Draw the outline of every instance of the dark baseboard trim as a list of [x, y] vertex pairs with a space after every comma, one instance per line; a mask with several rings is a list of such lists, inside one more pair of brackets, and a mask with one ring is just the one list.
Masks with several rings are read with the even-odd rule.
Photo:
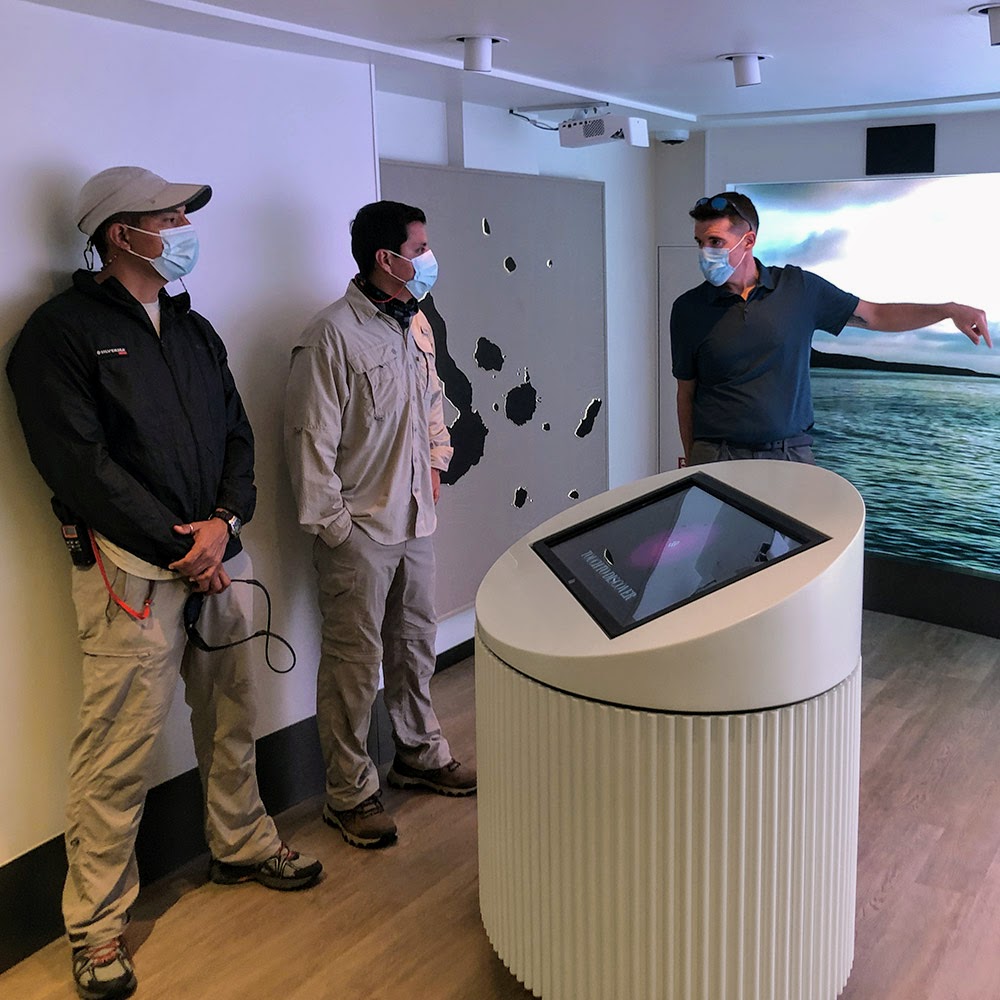
[[63, 837], [55, 837], [0, 868], [0, 972], [5, 971], [62, 934], [61, 893], [67, 867]]
[[471, 638], [443, 652], [437, 656], [435, 672], [439, 672], [460, 662], [474, 655], [475, 641]]
[[1000, 602], [1000, 579], [984, 574], [880, 555], [866, 555], [864, 578], [864, 607], [868, 609], [1000, 638], [1000, 619], [995, 610]]
[[197, 770], [190, 770], [151, 789], [147, 796], [143, 815], [136, 841], [136, 855], [139, 868], [140, 884], [151, 882], [175, 870], [187, 861], [208, 851], [202, 827], [202, 790]]
[[[257, 742], [257, 772], [262, 801], [270, 814], [274, 815], [322, 792], [325, 786], [325, 772], [315, 715], [268, 735]], [[369, 753], [373, 737], [369, 733]]]

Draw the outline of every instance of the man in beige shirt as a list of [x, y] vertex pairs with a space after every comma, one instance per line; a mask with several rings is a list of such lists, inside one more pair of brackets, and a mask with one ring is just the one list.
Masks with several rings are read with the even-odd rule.
[[423, 787], [445, 795], [468, 795], [476, 792], [475, 770], [454, 760], [434, 712], [428, 686], [435, 667], [434, 558], [432, 543], [441, 472], [447, 469], [453, 451], [443, 417], [443, 391], [436, 372], [432, 329], [417, 305], [437, 276], [437, 264], [428, 246], [425, 215], [418, 208], [384, 200], [361, 208], [352, 225], [352, 253], [360, 269], [343, 296], [312, 319], [293, 352], [286, 397], [285, 444], [301, 527], [313, 535], [323, 629], [317, 688], [317, 719], [326, 768], [326, 801], [323, 816], [354, 847], [382, 847], [396, 840], [396, 825], [381, 805], [379, 776], [365, 746], [382, 664], [385, 702], [392, 723], [396, 754], [387, 778], [394, 787]]

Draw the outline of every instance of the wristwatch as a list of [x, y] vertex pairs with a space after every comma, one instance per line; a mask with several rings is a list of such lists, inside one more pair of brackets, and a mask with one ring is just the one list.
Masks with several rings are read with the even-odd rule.
[[234, 513], [223, 508], [218, 508], [212, 513], [211, 517], [220, 519], [226, 523], [230, 537], [235, 538], [239, 536], [243, 523], [240, 517]]

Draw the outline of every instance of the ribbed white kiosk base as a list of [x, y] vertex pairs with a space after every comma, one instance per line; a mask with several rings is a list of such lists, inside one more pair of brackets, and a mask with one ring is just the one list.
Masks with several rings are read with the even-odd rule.
[[783, 708], [739, 714], [679, 714], [623, 708], [569, 695], [530, 679], [499, 659], [476, 637], [480, 898], [484, 926], [497, 955], [526, 987], [544, 1000], [833, 1000], [845, 986], [853, 962], [860, 737], [860, 660], [851, 675], [827, 693]]

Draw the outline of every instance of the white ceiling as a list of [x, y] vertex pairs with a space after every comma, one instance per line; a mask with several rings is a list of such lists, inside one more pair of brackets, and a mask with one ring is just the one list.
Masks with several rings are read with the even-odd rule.
[[[491, 0], [116, 0], [39, 0], [44, 3], [164, 27], [373, 62], [379, 90], [507, 107], [579, 99], [607, 99], [615, 108], [645, 112], [653, 127], [685, 124], [693, 128], [764, 121], [895, 116], [1000, 107], [1000, 47], [990, 48], [987, 16], [968, 13], [969, 0], [766, 0], [738, 3], [721, 0]], [[462, 47], [448, 37], [461, 34], [487, 34], [510, 39], [493, 47], [494, 71], [489, 76], [461, 71]], [[760, 52], [773, 57], [761, 63], [762, 84], [736, 89], [731, 65], [715, 58], [731, 52]]]

